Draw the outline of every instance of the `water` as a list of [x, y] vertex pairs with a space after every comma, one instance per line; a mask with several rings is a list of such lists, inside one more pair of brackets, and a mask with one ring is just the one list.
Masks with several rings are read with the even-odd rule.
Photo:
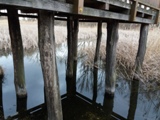
[[[142, 89], [143, 84], [139, 82], [139, 89], [136, 87], [138, 84], [137, 82], [132, 83], [121, 78], [117, 78], [116, 89], [114, 99], [110, 99], [105, 96], [105, 83], [104, 78], [105, 74], [103, 70], [98, 70], [98, 85], [94, 89], [94, 77], [92, 68], [82, 66], [83, 61], [82, 59], [78, 61], [77, 74], [77, 83], [76, 87], [78, 93], [80, 93], [79, 97], [75, 100], [71, 102], [66, 100], [67, 99], [62, 100], [63, 107], [65, 112], [64, 115], [65, 119], [74, 119], [79, 120], [76, 118], [83, 119], [88, 119], [87, 116], [91, 119], [98, 119], [98, 118], [103, 120], [110, 119], [111, 114], [112, 112], [112, 120], [114, 116], [119, 116], [113, 119], [124, 119], [147, 120], [160, 120], [160, 97], [159, 99], [160, 94], [159, 90], [149, 91]], [[25, 71], [26, 85], [28, 94], [27, 101], [27, 110], [41, 104], [44, 103], [44, 86], [42, 73], [41, 66], [39, 60], [39, 54], [36, 50], [34, 53], [25, 55], [24, 59], [25, 67]], [[3, 104], [3, 109], [5, 118], [15, 115], [17, 112], [17, 105], [15, 89], [14, 84], [13, 61], [12, 55], [11, 54], [2, 56], [0, 58], [0, 63], [4, 69], [5, 74], [5, 78], [2, 87], [3, 94], [2, 98]], [[60, 94], [62, 95], [66, 94], [66, 83], [65, 79], [66, 71], [66, 55], [63, 48], [58, 50], [57, 59], [58, 72], [60, 84]], [[68, 106], [67, 113], [64, 108]], [[99, 106], [96, 109], [92, 106]], [[97, 96], [93, 91], [97, 91]], [[59, 47], [64, 47], [63, 45]], [[85, 98], [86, 96], [89, 100]], [[138, 94], [136, 91], [138, 90]], [[86, 102], [82, 102], [85, 100]]]

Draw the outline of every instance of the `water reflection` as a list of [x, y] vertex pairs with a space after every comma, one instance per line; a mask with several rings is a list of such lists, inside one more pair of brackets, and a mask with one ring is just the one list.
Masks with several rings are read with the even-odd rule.
[[2, 97], [3, 99], [2, 88], [3, 78], [0, 78], [0, 120], [1, 118], [3, 120], [4, 118], [3, 103], [3, 101]]
[[130, 103], [129, 108], [128, 115], [127, 119], [129, 120], [133, 120], [131, 119], [135, 120], [134, 119], [135, 114], [137, 106], [138, 94], [139, 85], [139, 81], [135, 80], [134, 79], [131, 83], [131, 92], [130, 97], [130, 101], [129, 105]]
[[[160, 120], [160, 101], [159, 97], [160, 95], [160, 91], [153, 89], [148, 90], [143, 83], [133, 82], [127, 81], [120, 78], [117, 80], [116, 87], [115, 95], [114, 99], [109, 99], [105, 93], [105, 72], [101, 69], [97, 69], [84, 65], [83, 62], [84, 58], [78, 60], [77, 69], [77, 79], [76, 84], [66, 82], [66, 57], [57, 56], [57, 62], [58, 70], [60, 85], [60, 89], [62, 97], [63, 112], [64, 116], [64, 120], [72, 119], [73, 120], [87, 120], [99, 119], [103, 120], [110, 119], [130, 119], [141, 120], [145, 119]], [[25, 100], [20, 102], [17, 98], [16, 102], [16, 96], [14, 88], [13, 76], [13, 72], [12, 55], [4, 56], [0, 56], [0, 62], [6, 74], [5, 78], [4, 83], [0, 82], [0, 106], [4, 106], [0, 108], [0, 115], [3, 120], [2, 116], [5, 115], [5, 117], [15, 115], [16, 112], [28, 110], [29, 114], [34, 113], [37, 109], [42, 111], [37, 115], [43, 115], [43, 120], [45, 115], [45, 110], [41, 110], [46, 105], [42, 105], [45, 101], [43, 78], [39, 61], [39, 56], [38, 52], [32, 54], [31, 53], [24, 57], [25, 62], [26, 82], [28, 93], [28, 98]], [[77, 87], [74, 97], [69, 100], [66, 94], [71, 90], [68, 84], [73, 84], [73, 87]], [[3, 90], [3, 95], [1, 94]]]

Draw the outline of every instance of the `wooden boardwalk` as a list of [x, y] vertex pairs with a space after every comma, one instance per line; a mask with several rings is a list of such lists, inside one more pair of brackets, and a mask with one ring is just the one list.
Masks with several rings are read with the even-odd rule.
[[[97, 66], [97, 62], [99, 55], [99, 51], [101, 42], [102, 34], [102, 23], [107, 23], [106, 58], [106, 63], [105, 94], [111, 97], [114, 97], [116, 77], [116, 72], [115, 68], [116, 64], [116, 48], [119, 37], [119, 23], [136, 23], [141, 24], [138, 49], [136, 58], [135, 59], [135, 73], [139, 73], [142, 67], [145, 54], [148, 34], [149, 28], [149, 24], [158, 24], [159, 20], [160, 0], [0, 0], [0, 10], [7, 10], [7, 13], [0, 12], [0, 16], [8, 16], [9, 33], [10, 33], [12, 51], [13, 55], [14, 69], [14, 80], [16, 91], [17, 97], [22, 98], [27, 97], [27, 92], [25, 82], [25, 77], [23, 55], [23, 48], [21, 32], [20, 27], [20, 23], [18, 17], [29, 17], [38, 19], [38, 32], [39, 38], [38, 44], [44, 81], [45, 93], [47, 106], [48, 116], [48, 120], [63, 120], [61, 100], [60, 96], [59, 87], [59, 80], [57, 72], [57, 68], [55, 52], [55, 42], [54, 23], [55, 19], [61, 20], [65, 20], [67, 23], [67, 33], [68, 55], [66, 75], [67, 91], [67, 96], [70, 100], [76, 96], [76, 81], [77, 55], [77, 49], [79, 25], [79, 22], [98, 22], [97, 31], [97, 43], [94, 61], [94, 65]], [[94, 81], [94, 91], [97, 92], [97, 82], [98, 72], [97, 67], [94, 67], [94, 74], [96, 79]], [[33, 15], [24, 13], [36, 13]], [[92, 98], [96, 98], [97, 94]], [[18, 12], [20, 9], [21, 13]]]
[[27, 0], [0, 0], [0, 9], [6, 9], [10, 6], [14, 6], [18, 9], [28, 13], [38, 13], [38, 9], [43, 10], [56, 11], [56, 15], [59, 16], [65, 17], [69, 14], [74, 14], [74, 15], [78, 14], [78, 17], [82, 19], [96, 20], [101, 19], [104, 21], [107, 21], [107, 19], [115, 19], [120, 20], [123, 22], [130, 22], [147, 23], [151, 24], [158, 23], [159, 17], [159, 4], [160, 4], [159, 0], [66, 0], [66, 3], [65, 0], [33, 0], [35, 1]]

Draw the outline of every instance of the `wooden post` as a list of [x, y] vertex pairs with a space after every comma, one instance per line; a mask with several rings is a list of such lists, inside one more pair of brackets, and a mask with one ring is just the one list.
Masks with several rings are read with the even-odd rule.
[[56, 60], [55, 50], [55, 46], [54, 27], [54, 14], [53, 12], [43, 11], [39, 11], [38, 27], [40, 28], [38, 29], [39, 35], [39, 39], [38, 43], [40, 52], [40, 57], [42, 69], [43, 73], [44, 81], [46, 96], [47, 106], [48, 116], [48, 120], [62, 120], [63, 118], [62, 114], [61, 101], [59, 89], [59, 82], [58, 78]]
[[69, 98], [73, 97], [76, 93], [76, 92], [75, 88], [76, 90], [75, 83], [73, 77], [73, 48], [72, 50], [73, 44], [73, 32], [74, 26], [73, 17], [69, 16], [67, 22], [67, 31], [68, 35], [67, 40], [68, 48], [68, 52], [67, 67], [66, 75], [67, 91], [67, 95]]
[[97, 39], [96, 48], [94, 60], [94, 64], [97, 65], [97, 63], [99, 55], [100, 47], [102, 36], [102, 21], [99, 21], [98, 24], [97, 35]]
[[[72, 46], [73, 50], [72, 48], [73, 54], [73, 81], [76, 87], [77, 70], [77, 55], [78, 43], [78, 39], [79, 25], [79, 21], [76, 17], [76, 19], [74, 19], [74, 25], [73, 38], [73, 42]], [[76, 91], [76, 88], [74, 88], [74, 91]]]
[[136, 0], [137, 1], [133, 1], [130, 13], [130, 21], [134, 21], [136, 18], [137, 13], [138, 1]]
[[131, 90], [130, 99], [130, 103], [128, 112], [128, 116], [127, 119], [130, 120], [134, 120], [134, 118], [137, 106], [138, 93], [139, 85], [139, 81], [135, 80], [133, 80], [131, 84]]
[[74, 0], [74, 13], [78, 14], [83, 13], [84, 0]]
[[99, 56], [100, 47], [102, 35], [102, 21], [100, 21], [98, 22], [97, 37], [97, 41], [95, 54], [94, 61], [94, 68], [93, 72], [94, 76], [93, 85], [93, 102], [95, 103], [96, 102], [97, 94], [97, 85], [98, 79], [97, 81], [98, 77], [98, 67], [97, 69], [98, 64], [97, 64]]
[[14, 8], [9, 8], [8, 11], [8, 17], [9, 31], [11, 40], [11, 44], [13, 56], [14, 68], [14, 80], [16, 91], [17, 96], [20, 97], [26, 97], [27, 95], [25, 83], [25, 74], [24, 69], [23, 52], [23, 47], [21, 33], [20, 29], [20, 25], [18, 17], [18, 11]]
[[135, 72], [137, 72], [137, 73], [141, 71], [139, 70], [141, 70], [144, 59], [144, 58], [146, 51], [147, 37], [148, 37], [149, 25], [147, 24], [141, 24], [140, 33], [139, 45], [137, 54], [135, 64]]
[[107, 93], [112, 96], [114, 95], [115, 90], [116, 74], [115, 68], [116, 64], [116, 50], [119, 34], [118, 36], [118, 31], [119, 25], [118, 21], [114, 20], [110, 20], [112, 21], [108, 22], [107, 27], [107, 38], [106, 53], [106, 93]]

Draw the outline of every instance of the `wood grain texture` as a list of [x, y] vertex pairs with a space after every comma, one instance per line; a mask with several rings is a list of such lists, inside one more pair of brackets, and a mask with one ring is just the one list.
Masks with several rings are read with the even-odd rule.
[[58, 77], [56, 61], [55, 49], [55, 45], [54, 28], [54, 16], [53, 12], [44, 11], [40, 11], [39, 13], [38, 24], [39, 30], [38, 28], [39, 37], [38, 46], [39, 44], [40, 57], [42, 69], [44, 81], [46, 96], [48, 119], [49, 120], [63, 120], [61, 104], [61, 101], [59, 87], [59, 81]]
[[107, 42], [106, 47], [107, 45], [106, 50], [106, 93], [107, 93], [112, 96], [113, 95], [114, 95], [115, 90], [116, 74], [115, 68], [116, 64], [116, 52], [117, 44], [119, 37], [118, 31], [119, 25], [118, 21], [114, 20], [113, 20], [107, 23]]
[[14, 80], [16, 91], [17, 96], [20, 97], [26, 97], [27, 95], [26, 87], [25, 82], [25, 76], [24, 67], [24, 63], [23, 56], [24, 58], [23, 51], [22, 37], [21, 34], [20, 25], [18, 17], [18, 11], [14, 8], [8, 8], [8, 17], [9, 31], [11, 40], [11, 44], [13, 56], [14, 70]]

